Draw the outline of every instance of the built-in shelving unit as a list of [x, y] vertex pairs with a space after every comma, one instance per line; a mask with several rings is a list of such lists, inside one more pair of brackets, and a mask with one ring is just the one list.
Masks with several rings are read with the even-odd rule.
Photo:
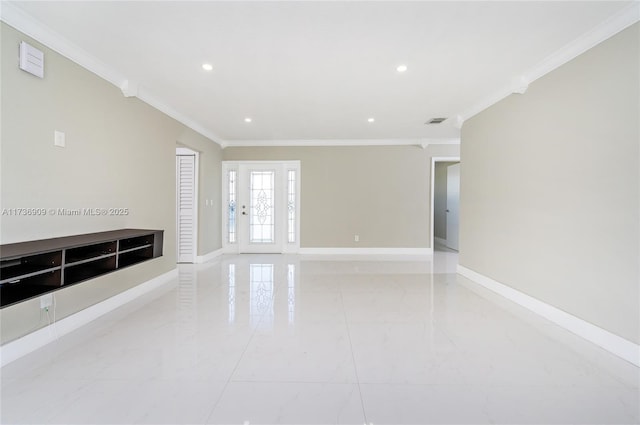
[[0, 307], [4, 307], [108, 273], [154, 258], [162, 256], [163, 238], [163, 230], [122, 229], [111, 231], [3, 245], [0, 245]]

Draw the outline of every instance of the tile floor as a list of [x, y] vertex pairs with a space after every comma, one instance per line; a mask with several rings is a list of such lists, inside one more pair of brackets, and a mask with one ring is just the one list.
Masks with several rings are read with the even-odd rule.
[[430, 261], [399, 261], [271, 255], [225, 256], [207, 265], [181, 265], [178, 280], [113, 312], [2, 369], [1, 420], [2, 424], [136, 424], [266, 424], [277, 423], [320, 424], [535, 423], [540, 424], [639, 423], [639, 369], [455, 274], [457, 255], [452, 252], [436, 252]]

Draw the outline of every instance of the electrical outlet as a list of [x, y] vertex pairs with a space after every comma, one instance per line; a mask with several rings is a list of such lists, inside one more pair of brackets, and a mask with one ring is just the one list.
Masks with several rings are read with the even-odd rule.
[[55, 130], [54, 133], [54, 145], [59, 147], [63, 147], [64, 148], [66, 143], [65, 140], [65, 133], [57, 130]]
[[355, 242], [359, 242], [359, 235], [354, 235], [354, 240]]
[[46, 294], [40, 297], [40, 303], [41, 309], [45, 309], [49, 307], [53, 304], [53, 294]]

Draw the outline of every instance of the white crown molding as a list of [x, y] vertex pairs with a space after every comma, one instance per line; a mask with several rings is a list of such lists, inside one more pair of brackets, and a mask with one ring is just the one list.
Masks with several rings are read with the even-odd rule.
[[75, 44], [64, 38], [11, 3], [3, 0], [0, 9], [0, 20], [17, 29], [65, 57], [99, 76], [119, 88], [125, 97], [136, 97], [146, 103], [213, 141], [222, 147], [291, 146], [376, 146], [415, 145], [425, 148], [429, 145], [440, 144], [460, 144], [460, 139], [335, 139], [327, 140], [323, 139], [291, 140], [242, 140], [230, 141], [222, 138], [209, 129], [174, 108], [139, 83], [128, 78], [122, 73], [100, 61]]
[[513, 92], [510, 84], [502, 87], [479, 101], [468, 109], [458, 114], [457, 124], [461, 128], [467, 120], [502, 100], [512, 94]]
[[222, 148], [231, 147], [303, 147], [328, 146], [418, 146], [425, 148], [429, 145], [460, 145], [460, 138], [424, 139], [401, 139], [289, 139], [271, 140], [267, 139], [263, 140], [227, 140]]
[[457, 128], [459, 130], [461, 129], [464, 123], [464, 119], [461, 115], [457, 115], [455, 116], [454, 127]]
[[[8, 1], [2, 1], [0, 5], [0, 20], [33, 38], [48, 47], [120, 88], [126, 97], [136, 97], [218, 144], [223, 147], [288, 146], [366, 146], [415, 145], [424, 148], [432, 144], [460, 144], [459, 139], [342, 139], [326, 140], [320, 139], [312, 140], [239, 140], [231, 141], [225, 140], [207, 128], [172, 107], [118, 71], [99, 60], [32, 17]], [[609, 19], [546, 58], [527, 72], [512, 78], [509, 83], [482, 99], [465, 111], [456, 116], [455, 128], [461, 128], [465, 121], [510, 95], [514, 93], [524, 93], [530, 83], [543, 76], [640, 20], [640, 3], [636, 1]]]
[[145, 87], [139, 87], [137, 98], [178, 121], [188, 127], [216, 143], [223, 148], [225, 145], [225, 141], [215, 133], [194, 120], [178, 111], [151, 93]]
[[125, 97], [137, 97], [138, 95], [138, 90], [139, 86], [138, 83], [130, 80], [125, 80], [120, 86], [120, 88], [122, 92]]
[[613, 354], [635, 365], [640, 367], [640, 346], [632, 342], [544, 302], [521, 292], [513, 288], [458, 264], [457, 273], [523, 307], [543, 317], [565, 329], [599, 346]]
[[524, 94], [527, 90], [530, 82], [526, 77], [522, 76], [520, 76], [512, 79], [510, 88], [511, 88], [512, 93], [517, 94]]
[[635, 1], [622, 10], [580, 37], [566, 45], [561, 49], [547, 57], [536, 66], [524, 74], [524, 78], [532, 82], [545, 75], [606, 40], [640, 20], [640, 2]]
[[29, 36], [48, 47], [120, 88], [127, 79], [125, 76], [89, 54], [78, 46], [72, 43], [26, 13], [8, 1], [2, 1], [0, 9], [0, 20]]
[[461, 127], [465, 121], [512, 94], [523, 94], [527, 89], [529, 84], [542, 77], [623, 30], [640, 20], [640, 2], [635, 1], [628, 6], [602, 23], [544, 59], [528, 71], [518, 76], [513, 77], [509, 83], [482, 99], [465, 111], [459, 114], [456, 125]]
[[210, 130], [175, 109], [155, 96], [137, 82], [131, 80], [122, 73], [99, 60], [32, 17], [8, 1], [2, 1], [0, 5], [0, 20], [50, 48], [65, 57], [114, 85], [120, 89], [125, 97], [136, 97], [146, 103], [213, 141], [221, 146], [225, 145], [224, 140]]

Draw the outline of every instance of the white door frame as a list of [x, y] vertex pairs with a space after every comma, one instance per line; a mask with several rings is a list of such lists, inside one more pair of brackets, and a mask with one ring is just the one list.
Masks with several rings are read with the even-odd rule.
[[[284, 181], [283, 187], [287, 191], [287, 179], [288, 171], [292, 170], [296, 172], [295, 193], [295, 241], [290, 243], [287, 238], [288, 223], [285, 215], [277, 219], [280, 226], [280, 231], [278, 236], [284, 238], [281, 247], [281, 253], [298, 253], [300, 248], [301, 188], [301, 164], [299, 160], [294, 160], [282, 161], [275, 160], [271, 161], [222, 161], [222, 188], [221, 192], [222, 196], [222, 241], [223, 251], [226, 253], [236, 254], [240, 252], [240, 244], [238, 243], [240, 210], [236, 204], [236, 241], [231, 243], [228, 239], [229, 231], [228, 233], [229, 211], [228, 207], [229, 191], [229, 186], [228, 175], [229, 171], [234, 170], [239, 173], [241, 164], [243, 167], [260, 166], [273, 166], [277, 168], [281, 168], [283, 172], [281, 177]], [[280, 205], [280, 211], [287, 211], [287, 192], [277, 198], [284, 200], [284, 205]], [[236, 201], [238, 204], [239, 198], [239, 191], [236, 186]]]
[[434, 210], [435, 188], [435, 166], [437, 162], [460, 162], [460, 156], [453, 156], [449, 157], [432, 157], [431, 166], [430, 198], [430, 230], [431, 248], [434, 252], [434, 247], [435, 237], [434, 232], [435, 228], [434, 223]]
[[450, 249], [457, 251], [459, 251], [459, 210], [460, 190], [460, 163], [459, 162], [446, 166], [447, 183], [446, 206], [446, 246]]
[[[194, 156], [195, 163], [194, 172], [194, 204], [193, 221], [194, 225], [193, 232], [193, 248], [192, 246], [193, 258], [189, 261], [181, 261], [183, 262], [196, 263], [198, 254], [197, 248], [198, 246], [198, 213], [199, 205], [198, 201], [199, 195], [199, 152], [190, 149], [185, 147], [176, 147], [176, 160], [178, 156]], [[179, 216], [178, 193], [179, 178], [177, 164], [177, 160], [176, 163], [176, 262], [181, 262], [179, 249], [180, 245], [179, 224]]]

